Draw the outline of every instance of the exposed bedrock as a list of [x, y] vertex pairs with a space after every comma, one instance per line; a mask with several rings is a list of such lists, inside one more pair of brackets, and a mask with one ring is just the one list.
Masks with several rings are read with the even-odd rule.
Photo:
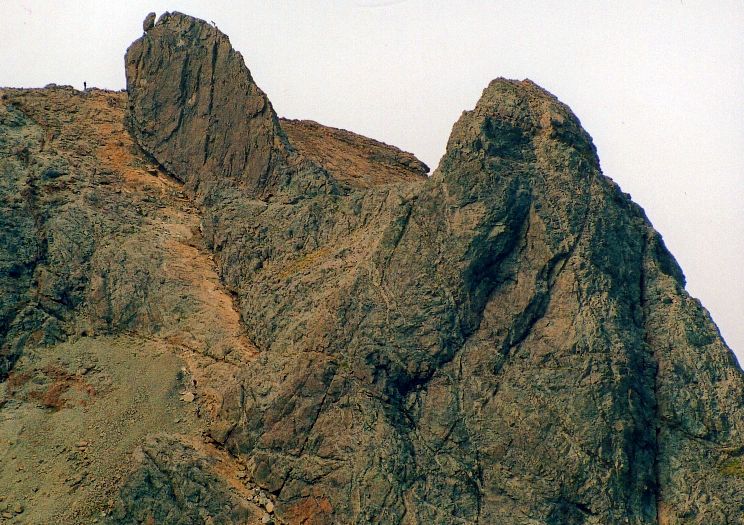
[[[424, 178], [415, 162], [385, 161], [375, 183], [355, 184], [355, 163], [334, 150], [325, 154], [312, 128], [295, 128], [295, 146], [227, 37], [206, 23], [174, 12], [162, 16], [126, 53], [131, 131], [140, 145], [171, 173], [185, 182], [203, 210], [202, 230], [215, 255], [223, 282], [236, 294], [243, 324], [261, 354], [241, 369], [242, 395], [236, 403], [226, 447], [251, 465], [254, 481], [277, 496], [279, 517], [291, 523], [626, 523], [632, 524], [743, 523], [744, 377], [705, 309], [685, 292], [683, 274], [640, 208], [600, 171], [595, 148], [571, 110], [531, 81], [493, 80], [473, 110], [465, 112], [453, 127], [445, 155], [431, 178]], [[386, 158], [404, 159], [391, 149]]]

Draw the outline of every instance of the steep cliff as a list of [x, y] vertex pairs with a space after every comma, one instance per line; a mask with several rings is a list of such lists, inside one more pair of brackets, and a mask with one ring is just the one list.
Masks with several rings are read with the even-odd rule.
[[[307, 121], [280, 120], [225, 35], [205, 22], [175, 12], [145, 22], [145, 34], [126, 51], [127, 93], [4, 90], [0, 116], [4, 178], [2, 267], [3, 371], [21, 385], [18, 374], [33, 369], [45, 346], [66, 351], [101, 333], [113, 347], [142, 340], [186, 361], [192, 383], [163, 384], [202, 407], [181, 436], [168, 424], [136, 438], [137, 461], [109, 487], [118, 494], [109, 519], [114, 523], [242, 523], [274, 520], [287, 523], [744, 524], [744, 377], [705, 309], [684, 290], [684, 275], [639, 207], [601, 172], [594, 145], [571, 110], [531, 81], [494, 80], [454, 125], [444, 157], [433, 174], [413, 156], [372, 140]], [[8, 406], [17, 412], [33, 395], [5, 385]]]

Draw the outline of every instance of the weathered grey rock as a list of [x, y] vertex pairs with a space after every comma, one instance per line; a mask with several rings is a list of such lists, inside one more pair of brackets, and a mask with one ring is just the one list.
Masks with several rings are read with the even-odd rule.
[[[262, 354], [243, 369], [244, 399], [225, 444], [252, 465], [252, 478], [277, 496], [277, 516], [290, 522], [323, 523], [742, 523], [744, 480], [740, 473], [744, 429], [744, 378], [705, 310], [685, 293], [683, 274], [642, 212], [600, 169], [592, 141], [568, 108], [532, 82], [497, 79], [490, 84], [473, 111], [465, 112], [453, 129], [444, 158], [431, 179], [340, 191], [301, 191], [329, 178], [322, 153], [309, 160], [288, 145], [267, 101], [224, 36], [201, 21], [173, 13], [129, 49], [127, 70], [133, 131], [140, 144], [164, 166], [184, 180], [204, 207], [202, 228], [213, 249], [225, 283], [236, 293], [245, 327]], [[279, 199], [269, 196], [281, 186], [294, 188]], [[209, 138], [219, 126], [225, 141]], [[210, 56], [225, 66], [211, 68]]]
[[143, 31], [147, 32], [148, 31], [153, 28], [155, 24], [156, 14], [157, 13], [151, 12], [146, 17], [143, 22]]
[[29, 292], [39, 246], [36, 236], [36, 227], [29, 199], [28, 183], [25, 176], [24, 163], [21, 152], [28, 151], [28, 144], [36, 141], [23, 129], [26, 123], [22, 113], [3, 103], [0, 107], [0, 125], [4, 131], [0, 136], [0, 168], [2, 175], [0, 182], [0, 349], [0, 379], [4, 378], [19, 355], [18, 343], [7, 340], [12, 324], [23, 308], [32, 301]]
[[[104, 120], [116, 110], [117, 96], [100, 92], [84, 100], [72, 89], [52, 88], [47, 90], [4, 90], [0, 113], [0, 169], [4, 173], [0, 211], [3, 240], [0, 250], [0, 355], [0, 378], [5, 376], [25, 345], [54, 344], [77, 332], [79, 317], [94, 317], [92, 323], [99, 332], [145, 328], [152, 330], [151, 320], [136, 315], [135, 310], [152, 311], [145, 297], [154, 295], [155, 282], [149, 289], [141, 281], [150, 280], [147, 269], [133, 269], [132, 259], [146, 258], [146, 265], [152, 264], [152, 247], [143, 250], [126, 237], [137, 232], [142, 221], [126, 198], [111, 187], [111, 166], [96, 156], [105, 146], [101, 134], [110, 141], [111, 123]], [[122, 278], [135, 287], [135, 293], [120, 294], [110, 283]], [[120, 131], [124, 132], [122, 122], [117, 122]]]

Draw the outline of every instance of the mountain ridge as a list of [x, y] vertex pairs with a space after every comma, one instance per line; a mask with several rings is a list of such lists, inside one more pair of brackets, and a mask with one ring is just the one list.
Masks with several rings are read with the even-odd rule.
[[[217, 330], [209, 297], [196, 294], [194, 310], [189, 305], [198, 280], [174, 275], [169, 265], [113, 258], [104, 283], [139, 275], [132, 299], [83, 275], [64, 308], [41, 308], [53, 320], [26, 321], [13, 333], [63, 339], [70, 325], [78, 326], [76, 337], [89, 338], [91, 328], [81, 328], [80, 312], [111, 337], [123, 330], [163, 339], [163, 351], [192, 352], [190, 393], [197, 397], [209, 453], [194, 447], [192, 438], [148, 438], [119, 491], [110, 522], [204, 520], [232, 523], [265, 518], [291, 523], [738, 523], [742, 515], [743, 375], [706, 311], [684, 291], [684, 275], [639, 207], [601, 172], [593, 143], [569, 108], [531, 81], [494, 80], [454, 126], [444, 157], [429, 179], [422, 164], [399, 150], [336, 130], [280, 120], [225, 36], [205, 22], [174, 12], [145, 23], [145, 34], [126, 51], [128, 94], [88, 93], [74, 96], [108, 98], [122, 117], [108, 117], [122, 137], [125, 106], [130, 135], [95, 151], [128, 148], [135, 175], [117, 166], [101, 175], [84, 141], [57, 144], [78, 153], [66, 162], [89, 175], [72, 181], [100, 197], [85, 202], [90, 217], [98, 217], [101, 202], [128, 202], [106, 187], [128, 176], [145, 184], [163, 180], [165, 190], [140, 200], [131, 250], [151, 252], [152, 228], [179, 198], [189, 213], [189, 229], [173, 228], [200, 248], [215, 288], [233, 310], [231, 340]], [[52, 217], [61, 213], [37, 197], [75, 173], [47, 177], [45, 125], [24, 148], [3, 149], [8, 169], [33, 198], [18, 204]], [[73, 280], [49, 255], [25, 272], [8, 270], [5, 278], [56, 305]], [[22, 102], [31, 95], [3, 90], [3, 127], [33, 130]], [[214, 457], [226, 452], [242, 475], [235, 484], [214, 473]], [[14, 242], [41, 237], [55, 254], [54, 229], [39, 220]], [[94, 278], [102, 261], [93, 245], [81, 264]], [[115, 238], [128, 234], [117, 223], [128, 214], [107, 207]], [[35, 284], [46, 267], [56, 268], [57, 286]], [[371, 171], [373, 166], [384, 174], [373, 180], [347, 170]], [[204, 342], [195, 345], [173, 338], [183, 331]], [[198, 504], [184, 496], [198, 484]], [[113, 314], [89, 308], [102, 300]], [[158, 252], [165, 262], [177, 251]]]

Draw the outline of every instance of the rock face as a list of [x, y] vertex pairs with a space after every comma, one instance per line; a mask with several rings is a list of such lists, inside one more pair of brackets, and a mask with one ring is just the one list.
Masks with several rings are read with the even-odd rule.
[[141, 145], [156, 158], [162, 160], [164, 167], [194, 188], [218, 184], [222, 178], [234, 181], [259, 194], [269, 189], [281, 175], [277, 171], [286, 155], [283, 136], [280, 132], [276, 116], [267, 98], [253, 81], [241, 55], [232, 48], [227, 37], [210, 25], [188, 17], [166, 14], [126, 51], [127, 84], [133, 133]]
[[594, 145], [570, 109], [530, 81], [494, 80], [454, 126], [445, 154], [433, 175], [415, 156], [373, 140], [312, 122], [280, 120], [225, 35], [204, 22], [175, 12], [145, 19], [143, 36], [126, 51], [127, 94], [57, 87], [40, 90], [0, 89], [0, 453], [9, 466], [0, 472], [4, 508], [21, 508], [22, 519], [38, 523], [199, 523], [606, 524], [744, 524], [744, 377], [705, 309], [685, 292], [682, 272], [639, 207], [600, 171]]
[[255, 482], [278, 497], [277, 515], [291, 523], [627, 523], [632, 524], [743, 523], [744, 377], [704, 308], [684, 291], [684, 276], [639, 207], [601, 172], [593, 143], [569, 109], [530, 81], [493, 80], [476, 106], [455, 123], [444, 158], [432, 177], [379, 177], [378, 183], [352, 184], [338, 153], [325, 154], [314, 125], [280, 121], [223, 34], [201, 21], [176, 13], [164, 15], [126, 54], [132, 132], [141, 146], [191, 190], [203, 207], [202, 228], [227, 287], [236, 295], [242, 321], [260, 355], [240, 370], [244, 394], [225, 445], [248, 463]]

